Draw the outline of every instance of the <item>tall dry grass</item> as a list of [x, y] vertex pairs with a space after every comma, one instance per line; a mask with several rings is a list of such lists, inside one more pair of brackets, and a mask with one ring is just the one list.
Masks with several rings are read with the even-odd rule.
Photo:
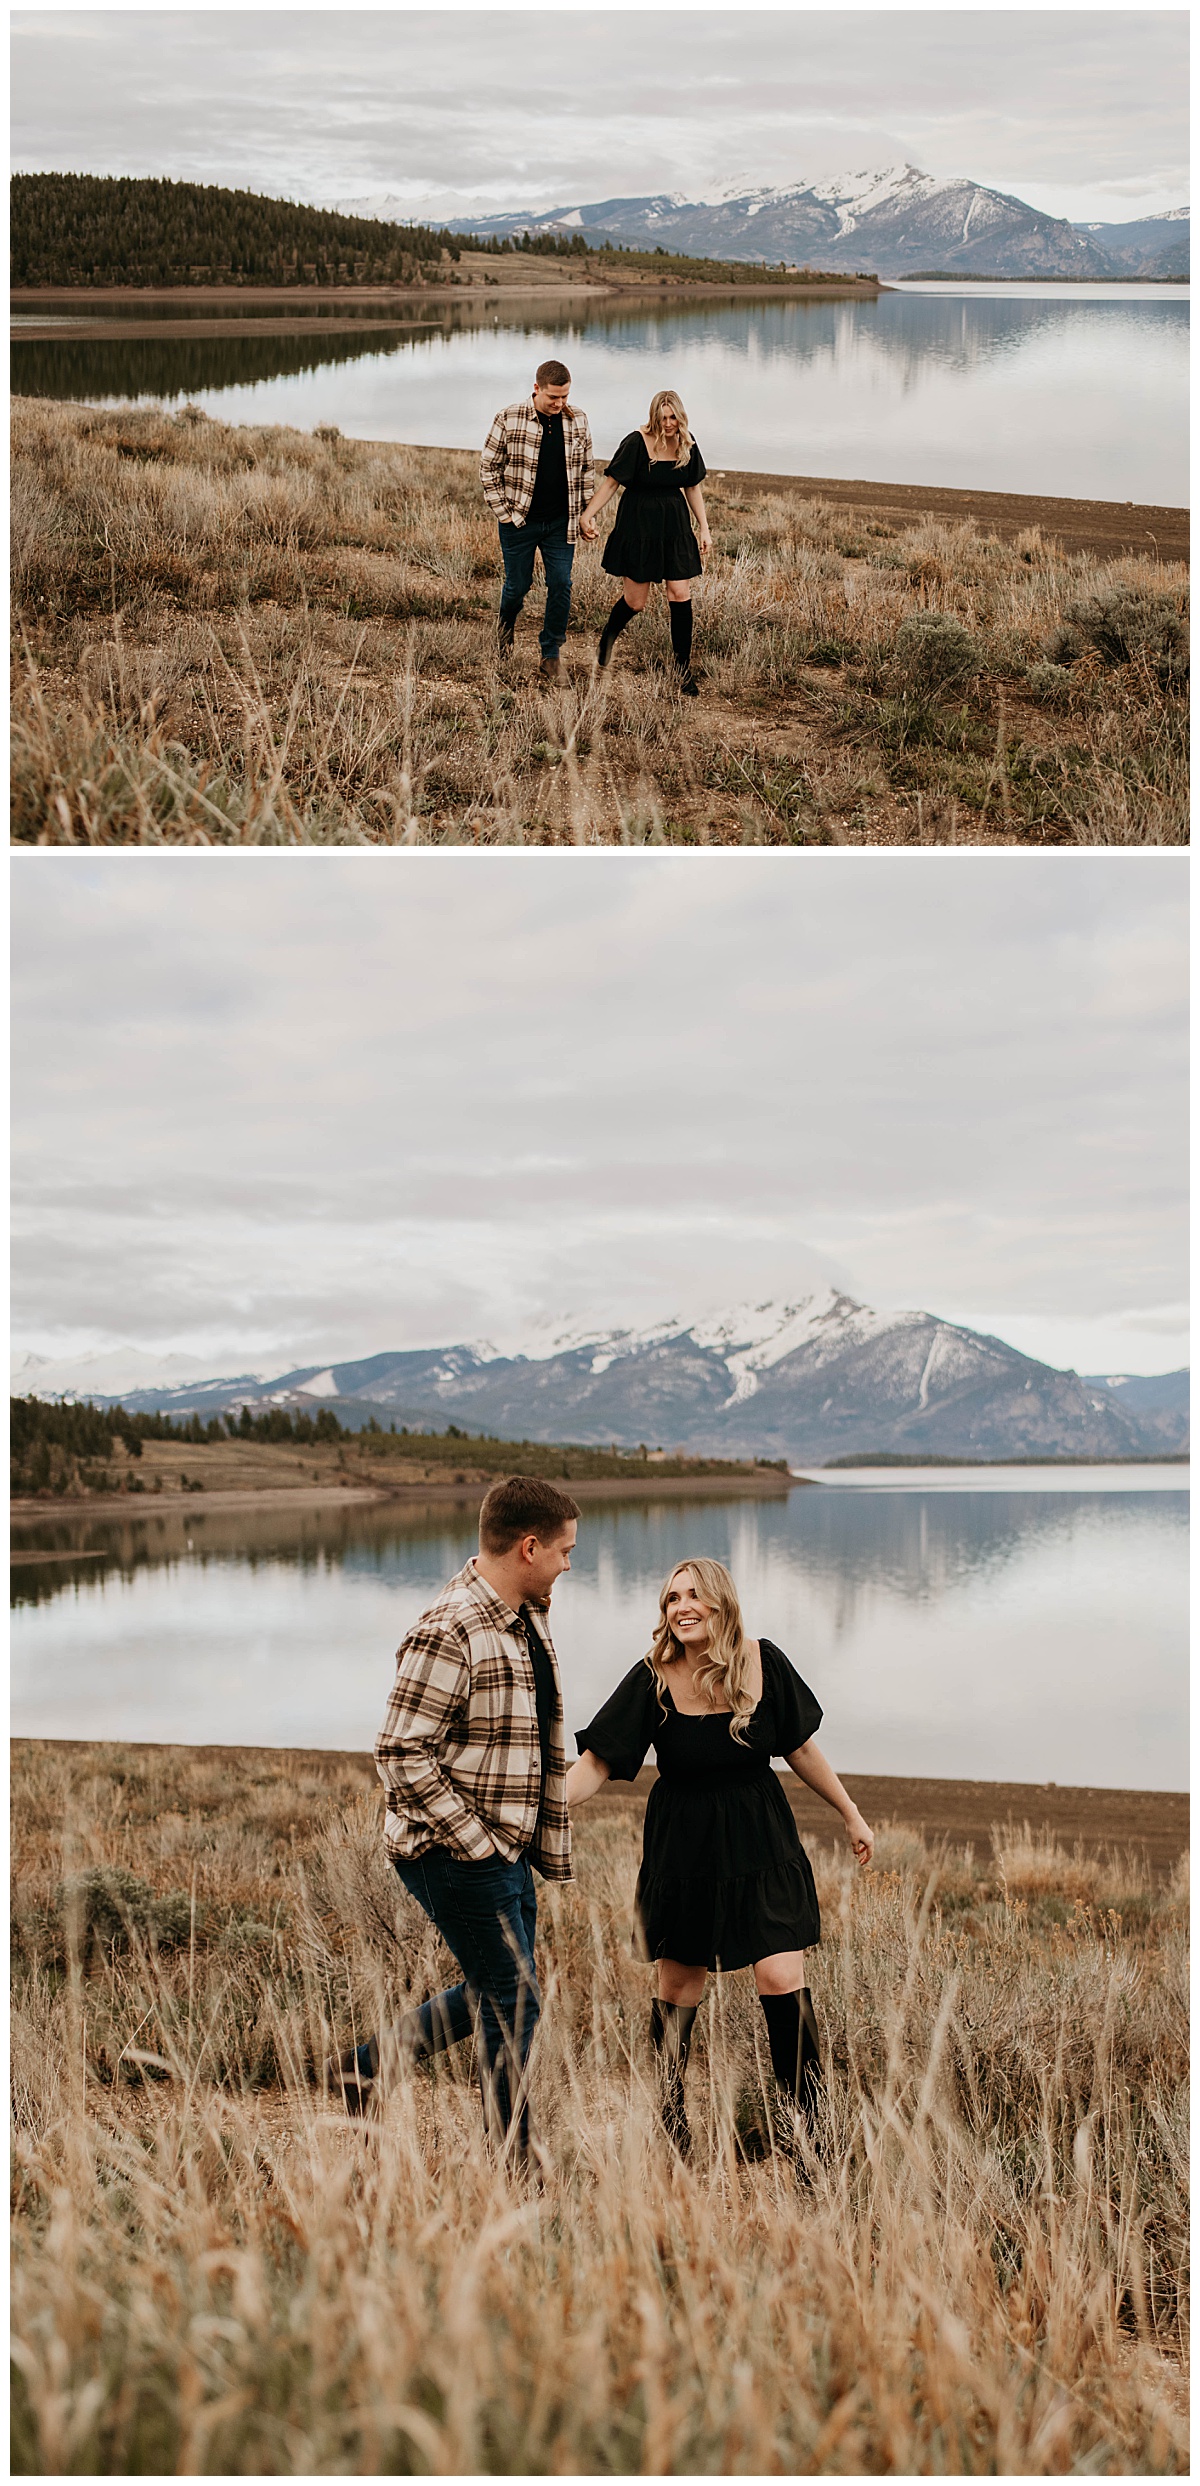
[[521, 653], [503, 674], [494, 658], [499, 554], [472, 457], [145, 412], [110, 413], [21, 399], [13, 404], [14, 837], [29, 842], [106, 843], [1177, 843], [1186, 839], [1185, 572], [1142, 556], [1106, 561], [1066, 553], [1033, 531], [1009, 544], [969, 526], [930, 521], [900, 529], [785, 489], [743, 501], [718, 475], [707, 486], [716, 550], [696, 602], [701, 701], [679, 698], [662, 610], [630, 628], [606, 677], [592, 672], [594, 640], [614, 592], [593, 551], [579, 552], [566, 686], [548, 695], [535, 684], [537, 596], [521, 624]]
[[706, 2006], [689, 2083], [697, 2152], [686, 2169], [671, 2157], [656, 2125], [645, 2031], [647, 1978], [627, 1942], [638, 1828], [631, 1808], [604, 1799], [580, 1820], [578, 1883], [541, 1892], [544, 2009], [533, 2066], [546, 2169], [535, 2187], [490, 2163], [465, 2060], [406, 2081], [371, 2124], [349, 2124], [310, 2081], [331, 2039], [367, 2029], [449, 1968], [380, 1857], [378, 1808], [363, 1768], [332, 1756], [19, 1746], [15, 1804], [16, 2464], [20, 2473], [1165, 2474], [1186, 2468], [1184, 1882], [1154, 1889], [1130, 1860], [1072, 1858], [1009, 1824], [990, 1858], [930, 1855], [910, 1833], [885, 1833], [872, 1874], [817, 1852], [827, 1936], [813, 1971], [829, 2072], [823, 2158], [809, 2176], [746, 2137], [765, 2128], [764, 2054], [748, 1977], [721, 1979]]

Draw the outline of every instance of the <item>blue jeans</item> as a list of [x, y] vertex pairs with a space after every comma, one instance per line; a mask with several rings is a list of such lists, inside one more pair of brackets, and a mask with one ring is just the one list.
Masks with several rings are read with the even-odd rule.
[[417, 2060], [430, 2057], [474, 2034], [486, 2126], [499, 2144], [512, 2132], [519, 2155], [528, 2148], [529, 2126], [524, 2069], [540, 2011], [540, 1996], [535, 1972], [536, 1892], [527, 1858], [511, 1863], [497, 1855], [482, 1863], [464, 1861], [445, 1848], [434, 1848], [415, 1860], [393, 1858], [398, 1877], [437, 1928], [463, 1970], [463, 1982], [431, 1998], [405, 2017], [400, 2034], [405, 2047]]
[[536, 553], [540, 549], [548, 594], [539, 645], [544, 659], [558, 657], [569, 620], [574, 547], [568, 542], [566, 516], [516, 527], [506, 521], [498, 524], [504, 571], [499, 617], [502, 625], [515, 623], [532, 586]]

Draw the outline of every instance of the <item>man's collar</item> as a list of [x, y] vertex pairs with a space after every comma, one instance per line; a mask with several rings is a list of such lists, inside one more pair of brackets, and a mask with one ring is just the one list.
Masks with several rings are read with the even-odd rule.
[[478, 1570], [476, 1557], [471, 1556], [464, 1568], [463, 1578], [471, 1587], [482, 1604], [490, 1604], [505, 1618], [510, 1621], [518, 1619], [519, 1609], [508, 1604]]
[[510, 1606], [478, 1570], [476, 1557], [472, 1556], [468, 1561], [461, 1576], [485, 1607], [490, 1604], [504, 1620], [506, 1628], [521, 1628], [526, 1614], [533, 1620], [541, 1638], [547, 1637], [544, 1610], [529, 1602], [519, 1608]]

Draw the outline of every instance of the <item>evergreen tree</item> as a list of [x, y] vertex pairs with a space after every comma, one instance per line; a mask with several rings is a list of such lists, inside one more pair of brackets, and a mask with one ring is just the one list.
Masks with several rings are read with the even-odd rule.
[[138, 287], [224, 284], [269, 286], [407, 283], [439, 266], [444, 251], [457, 261], [462, 239], [444, 229], [378, 222], [221, 187], [174, 181], [49, 173], [15, 175], [10, 183], [11, 281], [14, 287], [89, 285]]

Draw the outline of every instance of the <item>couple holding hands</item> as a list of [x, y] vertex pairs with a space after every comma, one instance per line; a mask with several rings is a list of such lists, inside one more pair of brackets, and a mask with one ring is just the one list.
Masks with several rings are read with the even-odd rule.
[[401, 2070], [473, 2036], [486, 2125], [495, 2144], [518, 2166], [530, 2150], [526, 2064], [541, 2005], [535, 1964], [536, 1896], [532, 1868], [549, 1881], [572, 1879], [570, 1811], [612, 1780], [633, 1781], [653, 1745], [659, 1773], [646, 1806], [643, 1855], [635, 1896], [636, 1948], [658, 1968], [650, 2024], [664, 2130], [683, 2156], [691, 2146], [683, 2093], [692, 2030], [709, 1970], [754, 1967], [786, 2146], [811, 2147], [819, 2131], [821, 2059], [804, 1954], [821, 1936], [814, 1879], [772, 1758], [779, 1757], [841, 1816], [858, 1862], [870, 1861], [874, 1836], [814, 1741], [822, 1709], [779, 1647], [746, 1634], [734, 1581], [720, 1562], [696, 1557], [674, 1567], [663, 1587], [651, 1645], [576, 1738], [580, 1757], [568, 1768], [559, 1672], [547, 1620], [554, 1583], [570, 1569], [580, 1506], [541, 1478], [512, 1477], [490, 1488], [479, 1514], [479, 1549], [404, 1637], [375, 1757], [386, 1792], [385, 1838], [389, 1863], [457, 1959], [462, 1981], [404, 2013], [395, 2027], [352, 2046], [328, 2065], [329, 2083], [353, 2113]]
[[569, 403], [570, 373], [559, 360], [540, 364], [531, 396], [501, 410], [493, 421], [482, 456], [481, 477], [485, 499], [498, 519], [504, 577], [497, 632], [502, 657], [512, 650], [516, 621], [532, 585], [536, 554], [541, 551], [547, 594], [541, 640], [540, 679], [559, 681], [561, 648], [567, 630], [575, 542], [597, 540], [596, 516], [620, 488], [621, 507], [602, 557], [602, 567], [622, 582], [622, 592], [601, 632], [596, 661], [604, 669], [619, 634], [645, 606], [652, 583], [665, 583], [674, 661], [684, 695], [699, 695], [691, 669], [692, 627], [691, 586], [712, 546], [701, 485], [707, 470], [676, 392], [662, 389], [653, 397], [645, 426], [626, 435], [596, 488], [588, 417]]

